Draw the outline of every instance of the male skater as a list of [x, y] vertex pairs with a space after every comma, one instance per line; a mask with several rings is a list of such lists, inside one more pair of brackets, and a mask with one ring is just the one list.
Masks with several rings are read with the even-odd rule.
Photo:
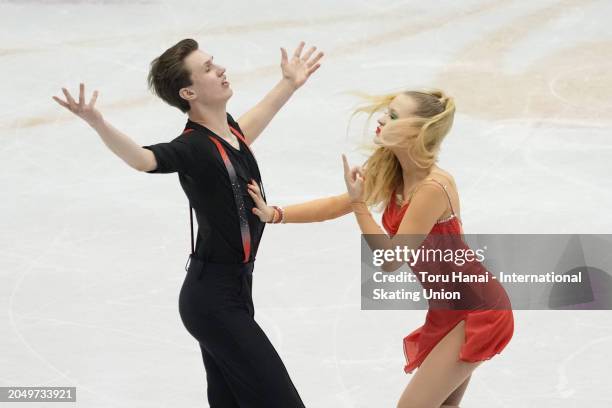
[[256, 160], [248, 146], [255, 140], [290, 97], [319, 67], [323, 54], [312, 47], [303, 55], [304, 42], [300, 43], [290, 60], [285, 50], [281, 48], [282, 79], [259, 103], [236, 121], [226, 111], [226, 105], [233, 92], [225, 75], [225, 69], [214, 61], [212, 56], [200, 50], [196, 41], [186, 38], [170, 48], [152, 62], [148, 78], [150, 87], [164, 101], [188, 114], [187, 124], [182, 134], [171, 141], [142, 147], [105, 121], [95, 106], [98, 92], [94, 92], [90, 104], [85, 104], [84, 84], [80, 85], [79, 98], [76, 102], [66, 89], [62, 88], [66, 101], [53, 97], [57, 102], [84, 120], [95, 130], [110, 149], [134, 169], [151, 173], [165, 173], [178, 172], [181, 185], [195, 211], [198, 224], [197, 243], [190, 256], [188, 270], [179, 298], [179, 311], [185, 327], [199, 341], [207, 377], [209, 405], [214, 408], [242, 407], [291, 408], [304, 406], [280, 358], [264, 333], [255, 321], [251, 292], [253, 266], [264, 225], [252, 211], [254, 204], [246, 189], [249, 183], [262, 184]]

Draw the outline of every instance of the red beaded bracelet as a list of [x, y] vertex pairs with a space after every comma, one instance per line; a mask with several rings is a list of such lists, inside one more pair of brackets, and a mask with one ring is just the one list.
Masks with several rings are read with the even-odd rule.
[[277, 219], [281, 216], [279, 208], [276, 206], [272, 206], [273, 210], [274, 208], [274, 213], [271, 221], [269, 222], [272, 223], [278, 223]]
[[[272, 220], [272, 223], [282, 223], [284, 220], [284, 212], [282, 208], [283, 207], [275, 206], [271, 206], [273, 207], [275, 212], [274, 216]], [[280, 215], [279, 216], [277, 219], [276, 214]]]

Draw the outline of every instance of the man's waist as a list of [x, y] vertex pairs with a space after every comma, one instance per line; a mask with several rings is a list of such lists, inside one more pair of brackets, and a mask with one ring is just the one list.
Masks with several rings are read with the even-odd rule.
[[194, 254], [190, 254], [185, 268], [186, 270], [193, 266], [197, 268], [204, 267], [219, 270], [231, 272], [243, 272], [252, 273], [254, 266], [255, 260], [254, 258], [248, 262], [234, 262], [230, 261], [226, 262], [216, 260], [212, 261], [209, 259], [204, 259]]

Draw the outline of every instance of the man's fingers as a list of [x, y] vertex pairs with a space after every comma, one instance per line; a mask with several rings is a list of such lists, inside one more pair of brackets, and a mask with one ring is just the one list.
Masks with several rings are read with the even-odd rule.
[[62, 91], [66, 97], [68, 104], [72, 107], [73, 105], [77, 105], [75, 101], [66, 88], [62, 88]]
[[288, 62], [288, 57], [287, 52], [282, 46], [281, 49], [281, 63], [284, 64]]
[[300, 56], [302, 52], [305, 45], [304, 41], [301, 41], [300, 43], [294, 52], [293, 57], [296, 58], [300, 58]]
[[317, 47], [313, 46], [312, 45], [304, 55], [303, 58], [302, 56], [303, 61], [308, 61], [314, 52], [316, 51]]
[[319, 52], [315, 57], [315, 58], [310, 61], [308, 61], [307, 66], [309, 67], [313, 67], [324, 55], [324, 53], [323, 52]]
[[89, 107], [92, 108], [94, 108], [95, 104], [96, 103], [99, 92], [96, 90], [95, 90], [89, 103]]
[[84, 83], [80, 83], [79, 88], [79, 106], [82, 108], [85, 102], [85, 98], [84, 93], [85, 95]]
[[315, 66], [309, 68], [308, 73], [307, 75], [309, 76], [313, 74], [315, 71], [319, 69], [321, 65], [320, 64], [316, 64]]
[[59, 98], [55, 96], [53, 96], [52, 99], [54, 100], [60, 105], [66, 108], [69, 108], [69, 105], [65, 102]]

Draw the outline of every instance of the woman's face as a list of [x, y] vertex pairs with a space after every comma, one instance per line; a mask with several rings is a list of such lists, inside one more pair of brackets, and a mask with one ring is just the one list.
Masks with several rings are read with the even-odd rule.
[[384, 126], [392, 120], [403, 119], [411, 117], [416, 110], [416, 101], [411, 96], [403, 94], [399, 94], [390, 102], [385, 112], [377, 120], [379, 125], [376, 129], [376, 135], [373, 141], [377, 144], [381, 143], [379, 136]]

